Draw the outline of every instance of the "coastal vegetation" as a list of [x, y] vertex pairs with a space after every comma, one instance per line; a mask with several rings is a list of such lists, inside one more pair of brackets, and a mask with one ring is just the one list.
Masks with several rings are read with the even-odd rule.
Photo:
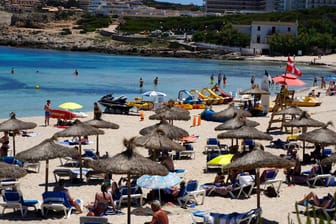
[[299, 50], [306, 54], [334, 52], [336, 48], [336, 7], [322, 7], [318, 8], [286, 12], [277, 12], [258, 14], [231, 15], [223, 16], [191, 17], [151, 18], [136, 18], [130, 17], [124, 18], [124, 22], [120, 27], [120, 31], [130, 33], [137, 33], [145, 31], [150, 31], [158, 29], [165, 31], [170, 30], [177, 34], [192, 34], [192, 41], [200, 41], [215, 44], [245, 47], [249, 42], [249, 38], [244, 34], [233, 29], [233, 25], [250, 25], [252, 21], [269, 21], [298, 22], [298, 36], [284, 35], [273, 35], [270, 39], [270, 54], [279, 55], [295, 54]]

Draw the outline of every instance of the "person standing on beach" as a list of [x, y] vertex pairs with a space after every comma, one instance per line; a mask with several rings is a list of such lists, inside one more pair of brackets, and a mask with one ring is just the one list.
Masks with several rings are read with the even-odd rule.
[[97, 102], [94, 102], [94, 119], [96, 120], [100, 120], [102, 115], [102, 112]]
[[225, 74], [223, 76], [223, 88], [226, 88], [227, 78]]
[[214, 84], [214, 74], [211, 74], [210, 79], [210, 85], [213, 86]]
[[218, 83], [217, 81], [218, 86], [219, 88], [221, 83], [222, 77], [222, 76], [221, 72], [219, 72], [218, 77]]
[[49, 122], [51, 114], [51, 101], [49, 100], [48, 99], [45, 105], [44, 104], [45, 118], [45, 126], [49, 126]]

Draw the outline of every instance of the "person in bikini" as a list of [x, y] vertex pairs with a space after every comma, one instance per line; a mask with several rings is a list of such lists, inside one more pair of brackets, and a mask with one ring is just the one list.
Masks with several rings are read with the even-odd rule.
[[109, 186], [105, 184], [102, 184], [101, 187], [101, 191], [97, 192], [95, 196], [95, 200], [93, 204], [92, 203], [86, 206], [90, 211], [89, 212], [87, 215], [88, 216], [99, 216], [101, 215], [107, 210], [108, 206], [112, 206], [113, 210], [116, 211], [117, 211], [112, 197], [112, 194], [108, 192]]

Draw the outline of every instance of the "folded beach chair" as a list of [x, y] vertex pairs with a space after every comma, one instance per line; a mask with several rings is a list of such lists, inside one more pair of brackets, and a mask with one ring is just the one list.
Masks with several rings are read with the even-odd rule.
[[0, 203], [0, 204], [3, 208], [2, 214], [4, 214], [5, 210], [8, 208], [13, 209], [14, 211], [18, 210], [20, 211], [22, 216], [24, 216], [27, 214], [28, 208], [29, 207], [34, 207], [34, 208], [36, 212], [39, 207], [40, 203], [38, 200], [24, 200], [21, 192], [17, 190], [4, 190], [2, 193], [3, 198], [3, 202]]
[[[177, 200], [180, 206], [185, 208], [188, 203], [203, 204], [205, 199], [206, 191], [205, 189], [200, 189], [198, 186], [198, 180], [189, 180], [186, 185], [185, 190], [185, 192], [183, 196], [177, 198]], [[198, 203], [197, 198], [199, 196], [201, 196], [201, 203]]]
[[[48, 191], [50, 192], [45, 192], [42, 194], [43, 200], [41, 207], [42, 216], [46, 216], [47, 215], [49, 210], [56, 211], [54, 212], [63, 211], [64, 213], [64, 218], [68, 218], [70, 215], [73, 209], [76, 209], [70, 203], [68, 198], [65, 192], [64, 191], [54, 192]], [[83, 202], [79, 199], [77, 199], [78, 204], [83, 205]]]
[[185, 157], [192, 158], [190, 159], [195, 159], [195, 151], [193, 145], [190, 143], [188, 143], [184, 145], [186, 149], [186, 150], [179, 152], [179, 159]]
[[246, 224], [259, 223], [259, 220], [262, 212], [261, 208], [256, 208], [244, 213], [240, 213], [236, 212], [227, 214], [198, 211], [192, 212], [191, 215], [192, 220], [192, 224], [196, 224], [201, 222], [197, 222], [196, 218], [201, 218], [204, 224], [224, 224], [228, 223], [233, 224], [242, 224], [242, 223]]
[[102, 217], [88, 216], [81, 216], [80, 219], [80, 224], [108, 224], [108, 219], [106, 217]]

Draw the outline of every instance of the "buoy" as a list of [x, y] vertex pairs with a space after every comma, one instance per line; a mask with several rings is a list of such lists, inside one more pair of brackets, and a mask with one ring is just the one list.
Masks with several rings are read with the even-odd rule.
[[37, 85], [36, 84], [35, 89], [40, 89], [40, 87], [41, 86]]
[[201, 115], [198, 115], [198, 126], [202, 125], [201, 124]]
[[193, 119], [193, 126], [196, 126], [196, 116], [194, 116]]
[[140, 111], [140, 121], [144, 121], [144, 111]]

